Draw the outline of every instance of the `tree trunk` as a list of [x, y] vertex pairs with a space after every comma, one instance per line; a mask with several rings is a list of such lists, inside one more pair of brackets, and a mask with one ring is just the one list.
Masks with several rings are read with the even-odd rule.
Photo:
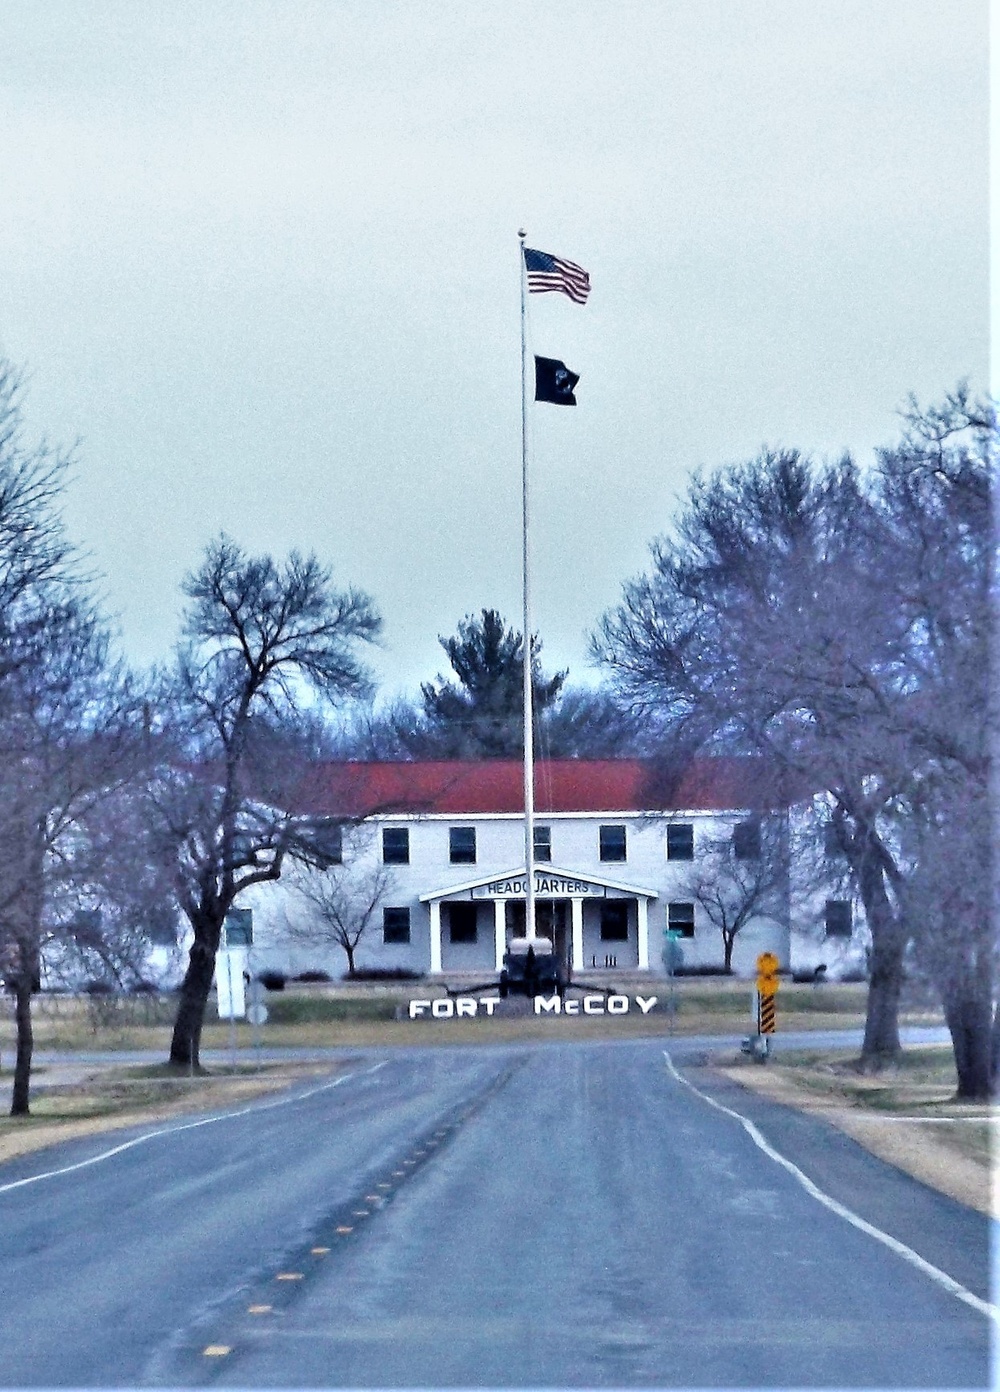
[[347, 957], [348, 969], [348, 975], [353, 978], [355, 971], [355, 967], [354, 946], [345, 942], [343, 945]]
[[732, 957], [735, 938], [735, 934], [728, 934], [723, 932], [724, 956], [724, 969], [725, 973], [730, 974], [732, 970]]
[[901, 1055], [898, 1021], [899, 1002], [901, 993], [906, 935], [886, 893], [881, 869], [870, 862], [863, 867], [859, 877], [859, 886], [872, 939], [871, 964], [865, 1031], [861, 1054], [861, 1068], [867, 1072], [876, 1072], [897, 1062]]
[[203, 941], [197, 937], [190, 950], [189, 962], [180, 993], [180, 999], [171, 1042], [169, 1060], [171, 1065], [192, 1070], [200, 1070], [200, 1044], [206, 1006], [214, 972], [216, 953]]
[[15, 980], [15, 1010], [17, 1038], [12, 1100], [10, 1116], [29, 1116], [29, 1098], [31, 1065], [33, 1049], [33, 1033], [31, 1011], [32, 980], [30, 974], [21, 970]]
[[952, 1039], [958, 1082], [956, 1098], [963, 1101], [987, 1101], [991, 1094], [992, 1069], [991, 1005], [989, 983], [967, 983], [944, 992], [944, 1014]]

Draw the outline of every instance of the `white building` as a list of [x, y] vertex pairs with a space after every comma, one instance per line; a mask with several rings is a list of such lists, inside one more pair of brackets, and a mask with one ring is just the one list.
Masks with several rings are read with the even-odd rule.
[[[552, 938], [557, 952], [576, 973], [635, 970], [663, 974], [666, 931], [673, 931], [686, 965], [722, 964], [722, 935], [690, 893], [693, 874], [703, 857], [734, 837], [737, 855], [747, 860], [760, 853], [759, 819], [787, 827], [787, 809], [760, 801], [760, 764], [750, 759], [704, 758], [692, 761], [678, 778], [654, 760], [546, 760], [536, 764], [535, 881], [538, 932]], [[522, 768], [519, 762], [492, 760], [409, 763], [335, 763], [314, 768], [294, 810], [303, 814], [357, 820], [342, 831], [342, 872], [358, 878], [383, 866], [389, 875], [376, 912], [357, 949], [357, 966], [403, 968], [426, 973], [488, 975], [499, 970], [508, 939], [525, 931], [525, 872]], [[317, 968], [338, 976], [346, 965], [340, 950], [287, 945], [287, 925], [308, 921], [310, 907], [288, 883], [262, 888], [254, 900], [257, 962], [291, 973]], [[769, 950], [789, 965], [788, 887], [738, 933], [732, 963], [738, 974], [751, 974], [758, 953]]]

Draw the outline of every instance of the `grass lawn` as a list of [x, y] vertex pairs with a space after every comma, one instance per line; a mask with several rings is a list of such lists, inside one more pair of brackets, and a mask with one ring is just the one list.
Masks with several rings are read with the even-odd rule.
[[[624, 1016], [488, 1018], [412, 1021], [395, 1017], [410, 999], [443, 995], [441, 986], [417, 983], [395, 990], [301, 988], [265, 994], [269, 1020], [257, 1030], [244, 1022], [219, 1022], [210, 1003], [203, 1035], [203, 1048], [251, 1050], [256, 1039], [266, 1046], [308, 1047], [493, 1042], [509, 1040], [743, 1033], [751, 1027], [751, 983], [732, 979], [680, 978], [672, 988], [660, 978], [639, 989], [641, 994], [658, 996], [658, 1005], [646, 1016], [634, 1009]], [[35, 1049], [73, 1052], [84, 1050], [168, 1050], [175, 998], [80, 998], [39, 996], [34, 1000]], [[859, 1028], [864, 1022], [866, 986], [849, 984], [801, 985], [783, 984], [776, 1001], [779, 1031]], [[9, 1062], [15, 1038], [10, 1001], [0, 1015], [0, 1063]], [[926, 1012], [902, 1017], [910, 1023], [939, 1023], [940, 1017]], [[623, 993], [633, 995], [637, 988], [626, 985]]]

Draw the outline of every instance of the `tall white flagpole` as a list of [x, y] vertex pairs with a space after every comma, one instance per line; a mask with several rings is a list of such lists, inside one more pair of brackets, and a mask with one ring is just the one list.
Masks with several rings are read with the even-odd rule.
[[530, 938], [535, 936], [533, 730], [531, 626], [529, 567], [529, 511], [527, 402], [526, 273], [524, 251], [526, 231], [522, 229], [518, 234], [520, 241], [521, 331], [521, 413], [522, 435], [522, 580], [523, 602], [523, 745], [525, 872], [526, 877], [525, 934]]

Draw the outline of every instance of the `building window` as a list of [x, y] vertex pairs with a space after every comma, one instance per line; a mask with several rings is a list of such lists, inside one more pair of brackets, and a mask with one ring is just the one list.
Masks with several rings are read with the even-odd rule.
[[454, 864], [476, 864], [476, 827], [451, 827], [449, 831], [450, 853], [450, 862]]
[[388, 944], [406, 944], [410, 942], [410, 909], [406, 907], [384, 907], [383, 912], [383, 943]]
[[344, 829], [338, 821], [330, 821], [320, 831], [320, 840], [327, 863], [334, 867], [344, 863]]
[[667, 925], [669, 930], [685, 938], [692, 938], [695, 934], [694, 904], [690, 902], [670, 902], [667, 908]]
[[611, 900], [602, 902], [601, 907], [601, 926], [600, 935], [602, 941], [628, 941], [628, 911], [627, 902], [623, 900]]
[[385, 864], [409, 864], [409, 832], [407, 828], [387, 827], [382, 830], [382, 859]]
[[837, 859], [844, 857], [844, 852], [841, 846], [836, 825], [832, 821], [824, 824], [823, 830], [824, 840], [824, 854], [829, 859]]
[[827, 900], [825, 907], [825, 931], [827, 937], [843, 937], [850, 938], [852, 934], [852, 906], [850, 900]]
[[694, 849], [693, 824], [670, 823], [667, 827], [667, 838], [666, 851], [668, 860], [676, 860], [691, 861], [694, 857]]
[[551, 827], [546, 825], [534, 825], [533, 830], [533, 837], [534, 859], [539, 862], [551, 862], [552, 858], [551, 845]]
[[599, 838], [600, 858], [601, 862], [625, 862], [627, 857], [626, 840], [626, 829], [624, 825], [602, 825], [599, 829]]
[[748, 860], [759, 859], [761, 854], [761, 829], [759, 821], [752, 819], [740, 823], [735, 826], [733, 834], [733, 841], [735, 857], [741, 860]]
[[448, 904], [450, 939], [451, 943], [475, 943], [477, 939], [477, 907], [475, 903], [461, 902]]

